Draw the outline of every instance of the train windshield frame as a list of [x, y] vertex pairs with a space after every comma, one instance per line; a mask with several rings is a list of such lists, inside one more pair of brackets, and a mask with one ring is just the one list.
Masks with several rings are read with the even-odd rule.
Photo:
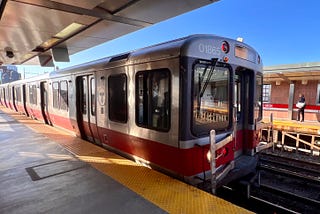
[[191, 124], [192, 133], [197, 136], [209, 135], [210, 131], [213, 129], [217, 131], [222, 130], [227, 130], [230, 126], [230, 105], [231, 101], [230, 88], [230, 82], [232, 71], [231, 66], [225, 63], [219, 62], [216, 59], [211, 61], [199, 61], [194, 64], [193, 69], [193, 87], [192, 94], [193, 104], [192, 126]]

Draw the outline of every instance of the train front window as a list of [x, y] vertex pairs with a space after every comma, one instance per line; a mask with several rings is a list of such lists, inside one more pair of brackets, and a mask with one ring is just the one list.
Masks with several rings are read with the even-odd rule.
[[230, 68], [226, 66], [215, 65], [211, 63], [209, 64], [200, 63], [195, 65], [194, 69], [193, 90], [193, 113], [192, 130], [195, 135], [208, 135], [211, 129], [218, 130], [223, 130], [229, 127], [229, 86]]

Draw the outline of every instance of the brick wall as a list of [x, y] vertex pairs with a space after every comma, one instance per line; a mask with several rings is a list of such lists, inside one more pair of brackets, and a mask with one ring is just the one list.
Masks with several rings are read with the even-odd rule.
[[271, 85], [271, 103], [278, 104], [288, 104], [289, 98], [289, 84], [285, 83], [281, 83], [280, 85], [275, 85], [277, 84], [273, 83]]
[[[292, 118], [289, 118], [289, 113], [287, 108], [279, 107], [278, 108], [274, 107], [269, 108], [267, 107], [264, 108], [263, 116], [266, 118], [269, 118], [272, 112], [275, 119], [297, 119], [297, 109], [294, 104], [297, 103], [299, 97], [299, 93], [304, 94], [306, 101], [307, 105], [305, 111], [305, 121], [316, 121], [320, 122], [320, 106], [316, 104], [317, 98], [317, 94], [318, 80], [314, 81], [309, 80], [306, 85], [299, 81], [294, 81], [293, 107]], [[277, 86], [275, 82], [271, 82], [271, 93], [270, 104], [280, 104], [289, 105], [289, 91], [290, 83], [286, 82], [282, 82]]]

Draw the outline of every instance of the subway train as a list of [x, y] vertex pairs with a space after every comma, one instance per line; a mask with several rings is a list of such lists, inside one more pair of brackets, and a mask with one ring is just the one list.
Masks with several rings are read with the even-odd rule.
[[186, 37], [140, 49], [122, 54], [105, 58], [49, 73], [44, 75], [0, 85], [0, 103], [6, 107], [48, 124], [68, 130], [89, 141], [194, 185], [209, 180], [215, 188], [255, 172], [259, 142], [259, 133], [262, 121], [262, 62], [258, 53], [251, 47], [243, 42], [213, 35], [193, 35]]

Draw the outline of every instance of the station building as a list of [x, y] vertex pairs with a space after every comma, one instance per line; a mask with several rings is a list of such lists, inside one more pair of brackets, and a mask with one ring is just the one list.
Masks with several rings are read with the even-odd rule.
[[304, 94], [306, 102], [305, 115], [304, 121], [320, 122], [320, 62], [312, 62], [314, 63], [291, 64], [275, 66], [268, 66], [264, 67], [263, 103], [264, 111], [264, 118], [270, 118], [270, 114], [272, 113], [274, 119], [281, 120], [295, 120], [297, 117], [298, 108], [296, 107], [299, 97], [299, 93]]

